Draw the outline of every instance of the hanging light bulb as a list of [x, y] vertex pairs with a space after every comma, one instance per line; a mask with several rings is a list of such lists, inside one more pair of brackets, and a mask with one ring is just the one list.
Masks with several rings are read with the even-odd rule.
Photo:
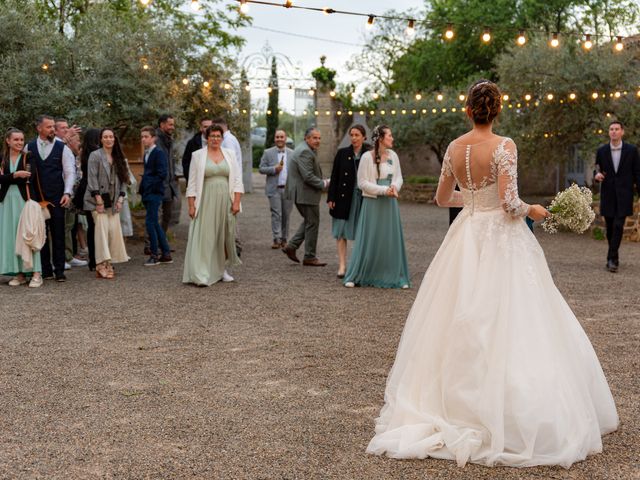
[[590, 34], [586, 34], [585, 36], [585, 40], [583, 44], [583, 48], [586, 50], [591, 50], [593, 46], [593, 44], [591, 40], [591, 36]]
[[415, 35], [415, 20], [411, 19], [409, 20], [408, 21], [408, 25], [406, 31], [406, 32], [408, 36], [412, 36]]
[[524, 30], [521, 30], [518, 36], [516, 41], [519, 46], [523, 46], [526, 44], [527, 40]]
[[291, 0], [286, 0], [284, 6], [286, 8], [291, 8], [293, 4], [293, 1]]
[[309, 89], [308, 93], [310, 97], [311, 96], [314, 96], [314, 89]]
[[371, 29], [372, 28], [374, 23], [375, 17], [374, 15], [369, 15], [368, 18], [366, 26], [367, 29]]
[[557, 48], [559, 45], [558, 33], [556, 32], [557, 33], [553, 33], [552, 38], [550, 42], [550, 46], [553, 48]]
[[438, 101], [442, 101], [444, 97], [442, 94], [437, 94], [436, 98]]
[[322, 10], [325, 15], [329, 15], [336, 12], [335, 11], [335, 10], [331, 8], [326, 7], [322, 9]]
[[503, 97], [503, 101], [505, 101], [505, 102], [509, 100], [509, 98], [510, 98], [508, 94], [504, 94]]
[[336, 92], [332, 90], [332, 91], [329, 92], [329, 94], [331, 97], [335, 97], [336, 96]]
[[592, 95], [592, 99], [595, 100], [599, 97], [599, 94], [597, 92], [593, 92]]
[[241, 13], [246, 15], [249, 11], [249, 5], [247, 1], [248, 0], [240, 0], [240, 11]]
[[533, 97], [529, 94], [526, 94], [525, 97], [524, 97], [527, 102], [529, 102], [532, 98]]
[[617, 90], [614, 94], [614, 99], [615, 97], [617, 99], [621, 97], [621, 93], [618, 91]]
[[184, 85], [188, 85], [189, 83], [189, 79], [185, 77], [185, 78], [182, 79], [183, 86]]
[[140, 2], [143, 6], [147, 6], [150, 2], [150, 0], [140, 0]]
[[373, 95], [372, 94], [374, 100], [377, 100], [379, 98], [379, 94], [376, 92], [374, 92]]
[[465, 98], [466, 98], [464, 94], [460, 94], [459, 97], [458, 97], [461, 102], [465, 100]]
[[569, 99], [571, 100], [575, 100], [577, 97], [576, 93], [573, 93], [573, 92], [569, 94]]
[[487, 27], [486, 26], [483, 34], [481, 38], [484, 43], [488, 43], [490, 42], [492, 37], [491, 34], [490, 29]]
[[622, 37], [621, 36], [617, 36], [616, 38], [615, 47], [614, 45], [615, 50], [619, 52], [623, 50], [624, 49], [624, 45], [622, 41]]
[[200, 5], [199, 0], [192, 0], [190, 5], [192, 10], [197, 12], [198, 11], [200, 10]]
[[270, 86], [268, 86], [267, 89], [266, 88], [268, 94], [271, 94], [273, 90], [274, 89]]
[[546, 98], [548, 99], [546, 100], [552, 101], [554, 97], [555, 96], [551, 93], [549, 93], [550, 94], [547, 94]]
[[420, 100], [422, 99], [422, 95], [419, 93], [418, 92], [415, 96], [416, 100]]
[[448, 24], [444, 35], [447, 40], [452, 40], [455, 34], [454, 33], [452, 24]]
[[210, 82], [206, 81], [205, 82], [204, 80], [203, 85], [205, 88], [209, 88], [210, 86]]

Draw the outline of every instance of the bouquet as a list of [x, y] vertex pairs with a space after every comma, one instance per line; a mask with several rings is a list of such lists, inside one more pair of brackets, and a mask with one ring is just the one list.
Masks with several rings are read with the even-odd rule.
[[581, 234], [587, 230], [595, 219], [595, 213], [591, 206], [593, 199], [592, 192], [587, 188], [572, 184], [569, 188], [558, 193], [553, 200], [548, 208], [551, 215], [545, 219], [542, 225], [543, 229], [549, 233], [555, 233], [560, 229], [567, 230], [576, 233]]

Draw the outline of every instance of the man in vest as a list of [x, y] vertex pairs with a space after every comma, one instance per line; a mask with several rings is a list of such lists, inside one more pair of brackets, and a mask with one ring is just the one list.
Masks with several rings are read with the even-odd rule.
[[67, 279], [64, 274], [65, 266], [65, 210], [70, 204], [76, 172], [74, 153], [63, 143], [55, 138], [55, 123], [53, 117], [42, 115], [37, 118], [36, 127], [38, 136], [24, 148], [29, 152], [32, 174], [31, 184], [34, 200], [39, 201], [47, 201], [54, 205], [49, 207], [51, 217], [46, 223], [46, 241], [41, 251], [42, 274], [45, 279], [55, 278], [58, 282], [63, 282]]

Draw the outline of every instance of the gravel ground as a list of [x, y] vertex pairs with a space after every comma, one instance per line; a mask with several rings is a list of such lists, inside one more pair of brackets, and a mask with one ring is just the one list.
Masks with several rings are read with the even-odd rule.
[[[0, 478], [62, 478], [368, 479], [639, 479], [640, 473], [638, 446], [640, 439], [638, 362], [640, 321], [640, 244], [622, 244], [620, 273], [605, 273], [606, 242], [570, 235], [550, 236], [537, 231], [556, 281], [590, 337], [610, 383], [621, 417], [620, 430], [604, 438], [604, 452], [570, 468], [491, 469], [470, 464], [461, 470], [452, 462], [436, 460], [401, 461], [365, 455], [366, 446], [373, 433], [373, 420], [382, 405], [385, 382], [406, 317], [423, 276], [447, 229], [447, 212], [432, 206], [405, 204], [401, 205], [413, 290], [344, 289], [335, 277], [337, 264], [327, 211], [323, 211], [318, 255], [330, 264], [324, 268], [301, 267], [290, 262], [281, 252], [272, 250], [266, 197], [260, 191], [245, 196], [240, 224], [244, 265], [235, 269], [236, 283], [200, 288], [180, 284], [186, 235], [186, 221], [176, 228], [175, 263], [144, 269], [141, 244], [128, 244], [132, 260], [118, 270], [116, 282], [100, 281], [85, 269], [71, 270], [67, 284], [46, 283], [40, 290], [7, 287], [5, 278], [0, 287]], [[291, 219], [296, 227], [300, 217], [295, 213]]]

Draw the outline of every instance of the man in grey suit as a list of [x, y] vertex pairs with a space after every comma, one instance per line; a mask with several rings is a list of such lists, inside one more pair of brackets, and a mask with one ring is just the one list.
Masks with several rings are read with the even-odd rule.
[[320, 217], [319, 205], [322, 191], [328, 187], [329, 180], [323, 178], [321, 169], [315, 153], [320, 145], [321, 134], [317, 129], [312, 127], [306, 131], [304, 141], [295, 150], [288, 164], [288, 175], [285, 190], [287, 198], [293, 201], [304, 220], [294, 236], [282, 250], [293, 261], [299, 263], [296, 253], [301, 244], [305, 242], [305, 252], [303, 265], [312, 266], [326, 266], [316, 256], [316, 250]]
[[259, 167], [260, 173], [266, 175], [265, 193], [269, 200], [271, 215], [271, 223], [273, 239], [272, 249], [277, 249], [285, 247], [288, 235], [288, 226], [289, 216], [293, 205], [292, 201], [286, 198], [285, 189], [288, 171], [287, 166], [288, 160], [292, 158], [294, 151], [286, 146], [287, 135], [283, 129], [277, 129], [274, 136], [275, 146], [265, 150], [262, 156]]

